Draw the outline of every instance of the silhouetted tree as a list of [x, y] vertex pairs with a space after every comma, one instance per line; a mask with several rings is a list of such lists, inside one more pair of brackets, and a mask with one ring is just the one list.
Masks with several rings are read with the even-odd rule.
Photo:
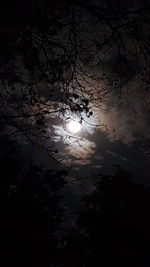
[[65, 255], [66, 261], [63, 266], [86, 266], [90, 267], [95, 266], [109, 266], [110, 264], [116, 266], [149, 266], [150, 262], [149, 251], [150, 231], [149, 227], [150, 221], [150, 188], [145, 188], [141, 185], [133, 182], [131, 175], [120, 168], [112, 175], [101, 176], [101, 179], [92, 195], [85, 199], [84, 207], [80, 215], [76, 226], [65, 241], [66, 246]]
[[41, 166], [33, 164], [27, 167], [22, 156], [17, 150], [17, 145], [12, 142], [5, 143], [4, 140], [0, 144], [0, 167], [1, 171], [0, 178], [0, 190], [1, 212], [1, 239], [3, 247], [7, 256], [4, 260], [4, 266], [43, 266], [47, 267], [51, 263], [55, 262], [57, 257], [59, 254], [58, 246], [59, 240], [57, 233], [63, 219], [63, 205], [60, 206], [60, 201], [62, 197], [61, 189], [64, 187], [65, 183], [64, 179], [67, 173], [65, 170], [56, 171], [52, 169], [46, 170]]

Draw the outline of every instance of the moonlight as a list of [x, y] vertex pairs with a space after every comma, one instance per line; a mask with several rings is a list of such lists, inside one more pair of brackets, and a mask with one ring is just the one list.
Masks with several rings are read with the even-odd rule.
[[81, 129], [81, 124], [79, 122], [75, 121], [71, 121], [69, 122], [67, 127], [70, 132], [75, 134], [79, 132]]

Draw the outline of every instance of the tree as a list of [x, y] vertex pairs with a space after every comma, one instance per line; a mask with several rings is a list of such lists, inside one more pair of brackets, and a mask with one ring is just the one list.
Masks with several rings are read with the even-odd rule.
[[92, 195], [85, 199], [84, 206], [79, 217], [77, 224], [65, 241], [66, 251], [65, 250], [66, 261], [63, 266], [89, 266], [87, 267], [96, 266], [108, 266], [111, 264], [117, 266], [148, 266], [150, 261], [149, 254], [149, 243], [150, 237], [149, 222], [149, 216], [150, 200], [149, 196], [150, 188], [145, 188], [139, 184], [134, 183], [130, 174], [120, 168], [112, 175], [101, 176], [101, 179]]
[[24, 159], [19, 153], [19, 149], [12, 141], [4, 143], [4, 140], [0, 140], [0, 165], [1, 169], [0, 190], [1, 212], [1, 240], [7, 256], [4, 260], [4, 266], [12, 265], [19, 266], [47, 266], [55, 261], [59, 254], [58, 246], [59, 242], [59, 237], [58, 233], [61, 223], [63, 220], [63, 206], [59, 203], [63, 197], [61, 191], [65, 184], [65, 177], [67, 172], [62, 169], [56, 171], [52, 169], [45, 170], [45, 168], [33, 163], [26, 167]]
[[44, 124], [47, 120], [57, 116], [58, 118], [65, 119], [72, 116], [72, 114], [77, 114], [81, 123], [85, 120], [85, 115], [88, 117], [92, 116], [92, 108], [99, 107], [112, 92], [120, 96], [130, 81], [136, 80], [141, 80], [143, 84], [143, 98], [147, 96], [149, 84], [148, 70], [149, 54], [148, 40], [149, 18], [149, 9], [147, 5], [130, 1], [124, 5], [119, 1], [115, 1], [114, 6], [108, 1], [93, 2], [87, 1], [56, 1], [53, 4], [46, 0], [30, 1], [25, 1], [21, 4], [16, 0], [13, 5], [9, 5], [3, 4], [0, 12], [1, 23], [0, 30], [1, 41], [0, 48], [0, 71], [1, 83], [0, 98], [1, 102], [0, 107], [0, 115], [2, 134], [7, 135], [11, 128], [12, 137], [19, 132], [41, 150], [43, 150], [51, 156], [57, 158], [58, 155], [54, 153], [53, 143], [46, 151], [45, 140], [50, 140], [49, 136], [44, 130]]

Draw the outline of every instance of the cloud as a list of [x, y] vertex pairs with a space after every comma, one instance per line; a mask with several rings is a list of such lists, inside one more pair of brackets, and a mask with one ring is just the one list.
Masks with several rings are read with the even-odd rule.
[[76, 159], [78, 160], [74, 160], [74, 164], [80, 166], [78, 165], [83, 166], [88, 165], [92, 162], [91, 161], [90, 159]]
[[120, 159], [127, 162], [130, 161], [125, 157], [121, 156], [118, 154], [112, 151], [107, 150], [106, 153], [107, 153], [111, 155], [115, 158]]
[[85, 165], [89, 165], [91, 162], [91, 155], [95, 154], [96, 144], [92, 141], [88, 140], [88, 138], [87, 134], [83, 132], [80, 136], [80, 133], [76, 135], [74, 134], [69, 133], [63, 125], [54, 125], [54, 132], [52, 137], [51, 135], [51, 137], [55, 144], [59, 152], [63, 150], [63, 157], [68, 164], [79, 165], [83, 166]]
[[150, 104], [145, 104], [143, 95], [139, 92], [137, 87], [133, 92], [131, 86], [130, 89], [131, 91], [129, 95], [123, 95], [122, 99], [119, 100], [113, 97], [109, 100], [111, 103], [111, 110], [105, 110], [100, 112], [100, 121], [103, 126], [102, 129], [107, 132], [108, 138], [112, 141], [120, 141], [126, 144], [133, 143], [141, 138], [148, 139], [150, 138], [150, 127], [149, 129], [150, 121], [150, 116], [149, 118], [150, 110]]
[[[94, 154], [96, 146], [94, 142], [89, 141], [88, 139], [83, 138], [78, 141], [73, 143], [71, 143], [68, 145], [67, 150], [72, 156], [78, 159], [84, 159], [84, 160], [89, 158], [93, 154]], [[81, 160], [81, 165], [83, 165], [83, 163]]]

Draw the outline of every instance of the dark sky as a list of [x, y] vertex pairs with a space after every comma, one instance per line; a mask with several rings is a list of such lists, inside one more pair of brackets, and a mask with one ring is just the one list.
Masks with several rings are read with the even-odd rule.
[[[70, 170], [69, 174], [67, 178], [71, 181], [77, 178], [81, 178], [77, 185], [69, 184], [67, 189], [70, 202], [69, 206], [74, 210], [76, 201], [93, 190], [96, 180], [97, 173], [108, 173], [112, 172], [114, 163], [120, 165], [127, 170], [132, 173], [136, 181], [145, 184], [150, 184], [150, 158], [147, 152], [149, 148], [147, 144], [150, 138], [150, 95], [148, 85], [139, 79], [143, 70], [139, 70], [135, 63], [135, 58], [131, 57], [127, 53], [127, 58], [119, 54], [121, 49], [117, 45], [116, 36], [108, 42], [108, 44], [96, 53], [95, 52], [105, 40], [106, 35], [110, 34], [112, 29], [106, 18], [102, 23], [107, 25], [101, 28], [101, 22], [97, 16], [98, 12], [94, 7], [99, 5], [100, 1], [92, 1], [91, 14], [89, 11], [90, 1], [77, 1], [74, 11], [74, 17], [76, 24], [76, 41], [78, 45], [79, 58], [77, 63], [79, 67], [84, 65], [86, 74], [95, 75], [94, 77], [100, 76], [101, 80], [94, 80], [89, 82], [90, 78], [82, 73], [77, 72], [76, 76], [85, 90], [83, 94], [79, 91], [80, 96], [87, 98], [91, 96], [90, 109], [94, 114], [89, 118], [84, 113], [81, 132], [75, 135], [67, 132], [67, 117], [70, 120], [79, 120], [80, 116], [70, 111], [54, 114], [57, 107], [68, 107], [69, 99], [60, 98], [60, 89], [63, 84], [62, 79], [60, 82], [60, 88], [49, 82], [41, 82], [33, 89], [40, 92], [41, 99], [45, 98], [50, 108], [54, 111], [53, 115], [47, 116], [46, 121], [41, 130], [45, 130], [49, 140], [44, 143], [47, 151], [54, 147], [65, 165], [69, 166]], [[4, 26], [4, 36], [8, 34], [8, 42], [13, 52], [17, 54], [14, 65], [22, 78], [21, 86], [24, 86], [24, 81], [26, 78], [30, 80], [32, 75], [28, 75], [27, 71], [28, 61], [33, 53], [30, 49], [31, 43], [25, 43], [25, 55], [20, 56], [22, 46], [19, 45], [23, 39], [22, 31], [18, 36], [20, 28], [18, 21], [22, 22], [27, 33], [31, 26], [26, 26], [25, 20], [32, 22], [34, 19], [32, 12], [27, 12], [30, 6], [29, 1], [23, 1], [23, 6], [19, 1], [15, 1], [15, 4], [7, 8], [4, 4], [1, 13], [3, 19], [3, 14], [7, 11], [15, 26], [14, 35], [12, 39], [12, 28], [8, 33]], [[25, 139], [25, 142], [18, 134], [17, 139], [21, 143], [23, 154], [34, 162], [42, 164], [47, 168], [53, 167], [60, 168], [56, 163], [39, 151]], [[113, 7], [111, 1], [107, 1], [110, 10], [119, 6], [123, 12], [131, 7], [131, 13], [134, 6], [135, 8], [148, 7], [150, 1], [135, 1], [133, 6], [131, 2], [114, 1]], [[72, 43], [67, 44], [68, 26], [65, 21], [63, 30], [57, 33], [51, 33], [54, 42], [58, 37], [63, 45], [67, 45], [67, 49]], [[61, 13], [66, 12], [58, 0], [52, 10], [51, 16], [58, 13], [58, 20]], [[123, 35], [125, 44], [128, 50], [132, 51], [132, 43], [121, 29], [117, 28], [121, 31], [120, 40]], [[107, 88], [108, 84], [110, 92], [107, 98], [104, 97], [104, 90], [100, 95], [99, 93], [103, 87]], [[147, 34], [147, 26], [145, 20], [142, 25], [143, 33]], [[19, 48], [17, 52], [13, 50], [14, 38]], [[54, 47], [50, 55], [51, 57], [60, 49]], [[54, 86], [55, 92], [52, 99], [49, 93]], [[41, 23], [37, 21], [32, 24], [37, 29]], [[136, 33], [136, 29], [133, 29], [137, 38], [141, 37], [141, 32]], [[40, 54], [39, 58], [44, 65], [44, 56]], [[65, 74], [70, 75], [68, 64]], [[117, 92], [122, 85], [122, 91], [120, 96]], [[140, 25], [139, 19], [137, 19], [135, 28]], [[38, 10], [33, 1], [33, 11]], [[20, 67], [24, 59], [25, 69]], [[4, 62], [0, 69], [5, 71]], [[88, 175], [92, 177], [88, 179], [82, 179]], [[59, 65], [59, 61], [56, 61], [55, 67]], [[8, 108], [6, 101], [4, 111]], [[69, 91], [69, 97], [74, 91]], [[35, 107], [31, 109], [35, 112], [37, 107]], [[33, 37], [32, 45], [36, 42]], [[13, 107], [11, 107], [8, 113], [12, 111]], [[29, 51], [32, 52], [25, 58]], [[34, 124], [34, 120], [28, 124]], [[133, 31], [131, 35], [130, 37], [134, 36]], [[17, 96], [17, 89], [14, 95]], [[126, 19], [122, 21], [126, 24]], [[55, 69], [52, 64], [51, 69]], [[39, 137], [37, 142], [41, 142]], [[6, 55], [9, 59], [10, 54]], [[41, 107], [45, 106], [42, 102]], [[85, 4], [85, 10], [82, 9]], [[22, 20], [21, 16], [26, 19]], [[26, 110], [29, 111], [28, 105]]]
[[[115, 89], [110, 93], [106, 99], [94, 101], [90, 103], [93, 114], [89, 119], [83, 114], [84, 120], [81, 131], [75, 135], [71, 135], [66, 130], [66, 118], [78, 120], [78, 116], [69, 112], [65, 114], [53, 115], [53, 118], [48, 118], [44, 127], [51, 138], [50, 142], [58, 151], [59, 156], [63, 158], [63, 163], [71, 168], [68, 179], [73, 180], [77, 177], [84, 177], [91, 175], [90, 179], [82, 179], [77, 186], [68, 185], [68, 189], [71, 197], [71, 207], [76, 206], [76, 200], [82, 196], [92, 191], [95, 183], [97, 173], [107, 173], [112, 172], [114, 163], [120, 165], [127, 170], [132, 173], [136, 181], [145, 184], [150, 184], [150, 158], [147, 152], [149, 148], [147, 142], [150, 137], [150, 96], [148, 87], [144, 82], [140, 80], [140, 74], [132, 57], [128, 55], [127, 59], [119, 56], [117, 46], [115, 42], [110, 45], [108, 52], [101, 51], [94, 56], [89, 57], [89, 55], [95, 49], [93, 40], [99, 41], [100, 35], [100, 25], [95, 16], [92, 20], [89, 14], [83, 15], [84, 11], [77, 6], [75, 19], [78, 20], [81, 14], [81, 20], [77, 27], [76, 32], [79, 42], [86, 43], [86, 38], [88, 38], [87, 44], [89, 51], [85, 56], [83, 61], [88, 62], [88, 70], [90, 74], [100, 75], [104, 72], [106, 76], [105, 81], [102, 80], [98, 85], [94, 80], [89, 86], [83, 79], [83, 74], [78, 78], [85, 87], [88, 95], [91, 89], [96, 96], [96, 91], [94, 91], [94, 86], [100, 89], [104, 86], [104, 82], [110, 83], [113, 81], [114, 88], [120, 85], [116, 85], [112, 79], [117, 74], [123, 84], [121, 96], [116, 95]], [[54, 163], [39, 152], [33, 151], [33, 160], [41, 162], [48, 168]], [[130, 1], [124, 4], [120, 3], [120, 7], [126, 10], [130, 5], [135, 8], [140, 8], [142, 5], [141, 1], [137, 1], [133, 6]], [[42, 91], [43, 97], [48, 97], [47, 92], [47, 87]], [[126, 44], [129, 50], [131, 43], [125, 38]], [[86, 32], [83, 39], [81, 32], [83, 30]], [[113, 7], [118, 6], [119, 1], [116, 1]], [[109, 34], [109, 29], [106, 27], [106, 33]], [[98, 5], [98, 0], [92, 3]], [[149, 5], [146, 0], [144, 5]], [[60, 104], [64, 105], [64, 99]], [[145, 35], [147, 30], [145, 25]], [[112, 7], [111, 1], [109, 6]], [[41, 88], [44, 88], [44, 83]], [[98, 126], [90, 126], [93, 125], [100, 125]]]

